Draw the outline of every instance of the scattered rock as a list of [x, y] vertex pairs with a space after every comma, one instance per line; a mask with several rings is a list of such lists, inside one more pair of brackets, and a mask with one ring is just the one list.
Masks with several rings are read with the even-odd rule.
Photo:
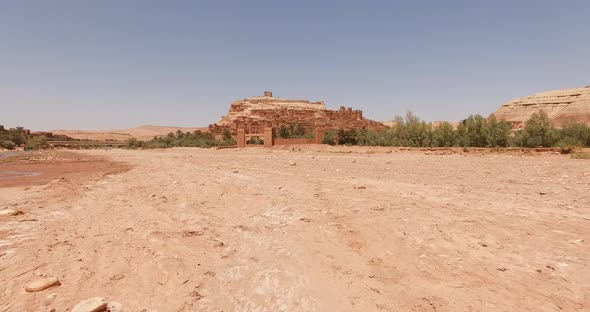
[[156, 196], [156, 194], [152, 194], [148, 196], [151, 198], [155, 198]]
[[308, 223], [311, 222], [311, 219], [309, 218], [303, 217], [298, 220]]
[[19, 210], [7, 209], [2, 209], [4, 210], [0, 210], [0, 216], [12, 216], [21, 215], [25, 213]]
[[82, 301], [77, 304], [72, 310], [72, 312], [96, 312], [107, 311], [107, 307], [108, 305], [104, 298], [100, 297], [94, 297]]
[[360, 185], [359, 186], [353, 185], [353, 188], [356, 189], [366, 189], [366, 186]]
[[545, 195], [548, 193], [546, 192], [539, 192], [539, 195]]
[[28, 292], [36, 292], [44, 290], [49, 288], [52, 287], [61, 285], [60, 281], [57, 278], [53, 277], [49, 277], [44, 279], [43, 279], [32, 282], [27, 285], [26, 284], [25, 290]]
[[238, 170], [234, 170], [233, 173], [239, 173], [239, 171]]
[[503, 272], [507, 271], [507, 268], [503, 267], [499, 267], [501, 268], [497, 268], [497, 270]]

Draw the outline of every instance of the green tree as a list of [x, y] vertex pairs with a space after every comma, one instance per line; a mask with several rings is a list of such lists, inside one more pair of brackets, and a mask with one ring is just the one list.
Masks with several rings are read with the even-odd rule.
[[586, 146], [590, 147], [590, 127], [589, 127], [583, 123], [573, 122], [565, 124], [559, 132], [560, 140], [557, 145], [561, 147], [566, 145], [579, 146]]
[[511, 127], [509, 123], [503, 120], [498, 121], [496, 117], [492, 114], [488, 119], [483, 129], [483, 134], [485, 138], [486, 143], [486, 147], [505, 147], [509, 145], [510, 131]]
[[530, 118], [526, 121], [525, 126], [522, 132], [521, 144], [527, 147], [538, 147], [536, 146], [551, 147], [558, 141], [558, 134], [555, 130], [548, 116], [544, 111], [540, 110], [540, 111], [532, 114]]
[[447, 122], [443, 122], [434, 127], [432, 134], [432, 140], [433, 146], [440, 147], [451, 147], [455, 145], [457, 141], [456, 134], [451, 124]]

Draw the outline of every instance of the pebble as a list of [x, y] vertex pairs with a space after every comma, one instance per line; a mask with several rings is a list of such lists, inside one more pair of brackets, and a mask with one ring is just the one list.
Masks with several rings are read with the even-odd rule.
[[7, 209], [2, 209], [4, 210], [0, 210], [0, 216], [14, 216], [23, 214], [23, 212], [19, 210]]
[[290, 166], [295, 166], [296, 164], [296, 162], [292, 161], [289, 162]]
[[72, 310], [72, 312], [96, 312], [107, 311], [107, 307], [108, 305], [104, 298], [100, 297], [94, 297], [82, 301], [77, 304]]
[[57, 278], [53, 277], [49, 277], [44, 279], [43, 279], [32, 282], [27, 285], [26, 284], [25, 290], [28, 292], [36, 292], [44, 290], [54, 286], [58, 286], [62, 284], [60, 282]]

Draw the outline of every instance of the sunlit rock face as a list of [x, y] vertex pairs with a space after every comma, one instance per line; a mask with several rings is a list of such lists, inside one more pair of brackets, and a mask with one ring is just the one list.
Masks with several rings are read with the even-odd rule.
[[569, 122], [581, 122], [590, 125], [590, 86], [580, 88], [566, 89], [545, 92], [536, 94], [511, 101], [501, 106], [494, 114], [498, 118], [504, 119], [511, 122], [514, 128], [521, 128], [530, 117], [534, 113], [540, 110], [546, 112], [552, 121], [554, 126], [561, 127]]

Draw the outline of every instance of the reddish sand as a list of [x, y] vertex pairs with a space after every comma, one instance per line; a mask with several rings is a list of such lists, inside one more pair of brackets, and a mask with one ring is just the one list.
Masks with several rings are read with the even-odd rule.
[[[396, 149], [301, 146], [296, 148], [196, 149], [90, 151], [51, 155], [72, 160], [70, 168], [63, 159], [54, 163], [60, 173], [47, 184], [1, 188], [0, 209], [22, 210], [23, 215], [0, 216], [0, 311], [68, 311], [81, 300], [97, 296], [122, 303], [125, 311], [590, 311], [590, 162], [545, 152], [535, 156], [516, 154], [441, 154], [445, 151], [400, 151]], [[40, 292], [26, 293], [24, 287], [42, 276], [57, 277], [62, 284]], [[3, 164], [7, 170], [36, 170], [50, 175], [51, 159], [46, 168]]]

